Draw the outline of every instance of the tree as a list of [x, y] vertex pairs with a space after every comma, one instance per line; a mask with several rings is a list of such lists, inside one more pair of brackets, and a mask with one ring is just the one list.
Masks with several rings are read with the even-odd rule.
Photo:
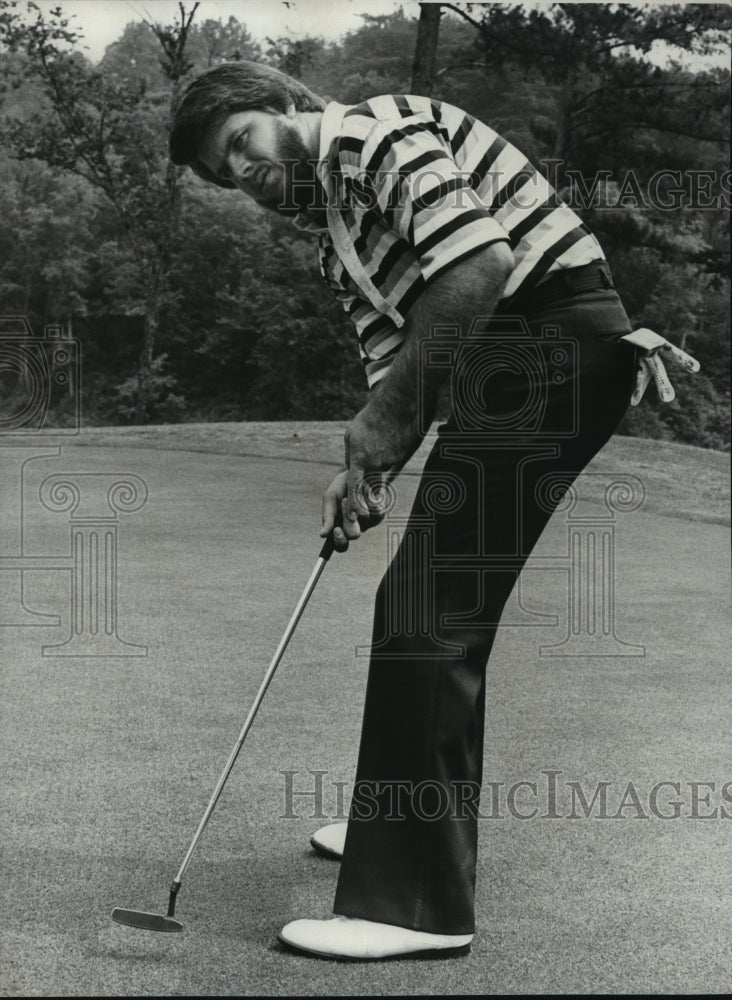
[[261, 60], [262, 54], [260, 46], [252, 37], [246, 26], [232, 15], [225, 23], [211, 19], [206, 20], [197, 25], [193, 25], [188, 41], [188, 54], [197, 71], [201, 71], [222, 62], [246, 60]]
[[[27, 314], [37, 329], [48, 321], [71, 320], [84, 345], [84, 412], [91, 422], [196, 419], [341, 418], [357, 409], [365, 387], [350, 321], [320, 281], [312, 238], [233, 192], [210, 188], [188, 171], [173, 175], [178, 200], [170, 204], [166, 128], [174, 82], [165, 71], [180, 22], [160, 38], [148, 23], [130, 23], [95, 68], [59, 37], [52, 76], [39, 71], [28, 23], [17, 33], [20, 5], [0, 0], [0, 124], [6, 141], [0, 155], [0, 250], [4, 265], [0, 281], [0, 310]], [[729, 414], [728, 218], [722, 206], [635, 207], [632, 197], [618, 198], [630, 173], [645, 191], [658, 168], [678, 170], [687, 188], [694, 169], [719, 176], [726, 167], [726, 149], [718, 143], [728, 102], [727, 73], [647, 65], [635, 50], [614, 49], [598, 74], [583, 79], [558, 186], [600, 238], [634, 324], [654, 326], [701, 359], [702, 373], [676, 382], [678, 402], [657, 407], [652, 393], [628, 417], [623, 430], [720, 448], [726, 446]], [[223, 60], [258, 57], [295, 72], [316, 92], [350, 104], [381, 93], [409, 91], [419, 22], [401, 13], [370, 16], [340, 41], [276, 39], [263, 55], [240, 22], [190, 22], [183, 56], [191, 74]], [[433, 93], [491, 124], [541, 168], [556, 147], [558, 85], [542, 62], [505, 47], [488, 62], [477, 26], [442, 5], [438, 30]], [[153, 266], [160, 263], [154, 347], [145, 382], [139, 374]], [[79, 127], [75, 147], [59, 122], [48, 87], [56, 78], [73, 98], [68, 107]], [[609, 175], [597, 186], [597, 205], [580, 195], [602, 169]], [[557, 40], [553, 14], [545, 30], [553, 46]], [[476, 5], [465, 9], [474, 21], [487, 11]], [[531, 41], [521, 34], [528, 7], [519, 15], [517, 39]], [[100, 152], [94, 143], [100, 134], [107, 144]]]
[[[671, 113], [660, 123], [656, 112], [665, 105], [675, 85], [644, 58], [658, 42], [699, 55], [721, 50], [729, 44], [729, 33], [732, 26], [732, 9], [720, 4], [647, 5], [556, 3], [544, 7], [492, 3], [480, 5], [479, 17], [455, 4], [446, 3], [441, 5], [475, 26], [477, 46], [487, 65], [499, 70], [507, 63], [518, 65], [539, 76], [554, 97], [555, 106], [552, 157], [562, 161], [572, 161], [577, 144], [601, 122], [605, 141], [609, 127], [677, 131], [709, 141], [725, 141], [725, 131], [716, 119], [699, 130], [699, 119], [687, 119], [682, 126]], [[621, 103], [626, 114], [629, 108], [622, 91], [632, 91], [636, 112], [629, 120], [607, 114], [610, 107]], [[705, 80], [686, 81], [683, 85], [695, 88], [698, 96], [715, 83]]]
[[36, 162], [21, 165], [3, 156], [0, 160], [0, 217], [4, 221], [0, 231], [0, 258], [3, 262], [0, 284], [0, 313], [26, 315], [35, 329], [40, 327], [48, 315], [67, 323], [87, 312], [85, 292], [88, 259], [95, 251], [94, 224], [98, 209], [98, 195], [80, 178], [71, 174], [59, 178], [44, 164]]
[[180, 219], [180, 169], [170, 163], [165, 146], [165, 121], [179, 94], [182, 79], [192, 66], [186, 48], [197, 1], [188, 12], [181, 1], [178, 22], [171, 26], [147, 25], [158, 45], [160, 67], [168, 89], [163, 94], [149, 86], [160, 82], [137, 74], [133, 77], [114, 70], [115, 52], [110, 55], [112, 67], [107, 73], [94, 68], [74, 49], [81, 37], [58, 7], [45, 15], [33, 1], [26, 4], [32, 20], [23, 18], [12, 0], [0, 0], [0, 42], [7, 51], [23, 54], [22, 73], [40, 82], [46, 106], [27, 117], [17, 117], [5, 125], [3, 137], [19, 160], [35, 159], [78, 175], [103, 193], [114, 208], [122, 234], [132, 249], [142, 281], [144, 302], [144, 330], [137, 377], [138, 412], [141, 419], [148, 411], [156, 341], [167, 296], [167, 276]]
[[411, 93], [427, 96], [431, 95], [435, 79], [441, 10], [439, 4], [429, 4], [421, 3], [413, 65], [412, 68]]
[[[440, 27], [441, 35], [456, 15], [475, 30], [472, 51], [464, 47], [447, 66], [438, 62], [432, 86], [437, 97], [454, 101], [497, 128], [539, 166], [543, 164], [563, 199], [573, 205], [600, 239], [634, 324], [654, 326], [698, 354], [704, 371], [692, 381], [704, 403], [682, 413], [679, 403], [655, 411], [647, 403], [626, 422], [636, 432], [646, 419], [647, 430], [720, 447], [726, 439], [718, 431], [729, 408], [726, 362], [729, 357], [725, 311], [710, 305], [728, 292], [729, 228], [720, 181], [728, 167], [729, 72], [717, 68], [694, 72], [677, 60], [662, 68], [646, 57], [659, 40], [671, 50], [700, 54], [728, 50], [732, 13], [723, 5], [643, 6], [568, 3], [544, 6], [509, 4], [458, 5], [445, 2]], [[679, 177], [686, 190], [678, 203], [647, 196], [662, 174]], [[712, 199], [694, 196], [694, 177], [702, 174], [711, 186]], [[430, 38], [432, 51], [442, 52]]]

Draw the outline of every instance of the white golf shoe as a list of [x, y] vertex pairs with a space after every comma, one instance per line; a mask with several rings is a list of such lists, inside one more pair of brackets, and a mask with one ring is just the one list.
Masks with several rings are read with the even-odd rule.
[[317, 831], [310, 837], [310, 843], [316, 851], [324, 856], [335, 859], [339, 859], [343, 856], [347, 827], [347, 822], [326, 825]]
[[336, 916], [328, 919], [300, 919], [288, 923], [279, 934], [278, 940], [288, 947], [318, 957], [342, 960], [362, 961], [400, 958], [440, 958], [455, 957], [469, 953], [473, 935], [446, 935], [429, 933], [363, 919]]

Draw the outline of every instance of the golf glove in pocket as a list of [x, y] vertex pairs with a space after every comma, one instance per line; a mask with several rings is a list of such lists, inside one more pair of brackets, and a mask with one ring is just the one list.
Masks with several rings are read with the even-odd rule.
[[674, 361], [690, 372], [698, 372], [701, 366], [696, 359], [672, 344], [662, 336], [647, 328], [641, 328], [620, 338], [640, 348], [642, 352], [634, 391], [631, 398], [631, 405], [636, 406], [640, 403], [647, 387], [653, 378], [660, 398], [664, 402], [669, 402], [675, 398], [675, 392], [670, 382], [661, 356]]

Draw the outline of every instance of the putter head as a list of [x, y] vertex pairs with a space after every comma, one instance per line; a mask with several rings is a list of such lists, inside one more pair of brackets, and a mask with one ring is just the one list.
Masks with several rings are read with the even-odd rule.
[[112, 919], [122, 924], [138, 929], [162, 932], [179, 932], [183, 930], [183, 926], [178, 920], [165, 915], [115, 907], [111, 913]]

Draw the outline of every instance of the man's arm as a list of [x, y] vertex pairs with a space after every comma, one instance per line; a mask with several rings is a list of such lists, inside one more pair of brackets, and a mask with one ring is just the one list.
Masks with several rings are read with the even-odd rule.
[[375, 523], [380, 519], [368, 505], [368, 484], [395, 476], [419, 446], [423, 433], [434, 415], [440, 386], [448, 374], [443, 368], [429, 370], [420, 364], [420, 345], [435, 325], [457, 323], [466, 328], [476, 316], [491, 316], [514, 266], [513, 255], [506, 241], [498, 241], [472, 254], [449, 269], [430, 283], [409, 312], [404, 327], [406, 338], [390, 368], [367, 403], [349, 424], [345, 436], [347, 470], [338, 475], [324, 495], [322, 536], [333, 531], [336, 548], [342, 550], [362, 532], [357, 518]]

